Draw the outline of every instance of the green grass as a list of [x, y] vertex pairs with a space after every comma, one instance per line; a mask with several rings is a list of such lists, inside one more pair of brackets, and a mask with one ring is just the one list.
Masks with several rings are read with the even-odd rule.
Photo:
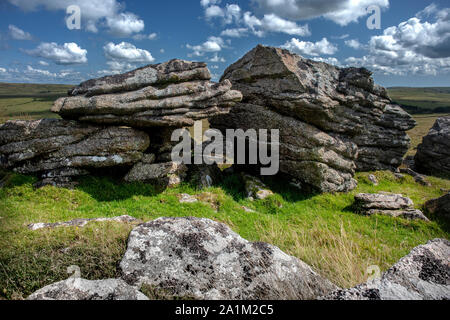
[[54, 101], [60, 97], [67, 96], [67, 91], [74, 86], [66, 85], [57, 85], [45, 84], [41, 85], [35, 84], [22, 84], [0, 83], [0, 123], [14, 119], [31, 120], [45, 118], [57, 118], [58, 115], [51, 113], [50, 109]]
[[445, 112], [450, 113], [450, 87], [441, 87], [419, 88], [398, 87], [388, 88], [389, 95], [393, 101], [404, 106], [407, 111], [411, 113], [440, 113]]
[[[439, 221], [427, 223], [380, 216], [374, 217], [359, 216], [351, 211], [353, 195], [359, 192], [391, 191], [401, 193], [412, 198], [419, 208], [426, 200], [442, 195], [441, 188], [450, 189], [450, 181], [431, 177], [433, 187], [429, 188], [417, 184], [408, 176], [404, 182], [396, 181], [391, 173], [377, 172], [377, 176], [381, 182], [376, 188], [368, 183], [367, 174], [358, 174], [359, 188], [348, 194], [303, 195], [294, 189], [275, 181], [266, 181], [276, 193], [273, 199], [251, 202], [246, 199], [238, 176], [230, 176], [218, 187], [207, 190], [217, 195], [217, 212], [208, 203], [180, 204], [177, 198], [178, 193], [197, 194], [201, 192], [189, 184], [159, 192], [152, 185], [140, 184], [122, 184], [106, 178], [85, 178], [75, 190], [60, 189], [52, 187], [33, 189], [34, 178], [14, 174], [0, 193], [0, 295], [8, 299], [21, 299], [43, 286], [67, 278], [66, 270], [69, 265], [80, 265], [83, 278], [100, 279], [119, 276], [117, 266], [126, 248], [127, 237], [132, 226], [115, 223], [93, 223], [84, 228], [64, 228], [49, 230], [29, 231], [26, 226], [31, 223], [65, 221], [77, 218], [112, 217], [127, 214], [145, 221], [164, 216], [181, 217], [187, 216], [204, 217], [223, 222], [248, 240], [269, 242], [304, 261], [340, 286], [349, 287], [366, 280], [365, 271], [368, 266], [377, 265], [385, 270], [416, 246], [436, 237], [449, 238], [448, 227]], [[242, 205], [254, 209], [256, 213], [248, 213], [243, 210]]]

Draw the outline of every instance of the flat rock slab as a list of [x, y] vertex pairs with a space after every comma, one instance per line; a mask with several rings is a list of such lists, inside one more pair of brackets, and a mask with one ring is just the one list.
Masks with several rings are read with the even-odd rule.
[[186, 176], [188, 169], [186, 165], [174, 162], [156, 163], [149, 163], [144, 160], [144, 161], [137, 163], [130, 171], [125, 177], [125, 182], [147, 182], [154, 183], [161, 186], [168, 187], [174, 187], [180, 184]]
[[285, 299], [313, 299], [335, 290], [336, 286], [313, 271], [308, 265], [296, 258], [286, 254], [276, 247], [265, 243], [250, 242], [242, 238], [225, 225], [208, 219], [188, 218], [161, 218], [138, 226], [130, 234], [127, 251], [120, 264], [123, 278], [127, 283], [138, 286], [145, 284], [165, 291], [176, 297], [192, 297], [198, 299], [229, 299], [233, 300], [246, 299], [258, 300]]
[[140, 221], [133, 217], [126, 215], [117, 217], [111, 218], [103, 218], [81, 219], [76, 219], [69, 221], [65, 222], [47, 223], [34, 223], [28, 225], [28, 229], [35, 231], [36, 230], [48, 228], [52, 229], [62, 227], [79, 227], [81, 228], [92, 222], [111, 222], [130, 223]]
[[360, 285], [350, 289], [342, 290], [338, 290], [324, 298], [331, 300], [450, 300], [450, 241], [442, 239], [436, 239], [430, 241], [425, 245], [418, 246], [382, 275], [381, 279], [376, 279], [371, 282]]
[[192, 126], [195, 121], [209, 118], [210, 116], [228, 113], [234, 105], [242, 100], [242, 95], [239, 91], [231, 90], [231, 84], [228, 80], [218, 83], [209, 82], [210, 74], [205, 64], [180, 60], [173, 60], [157, 65], [151, 65], [123, 74], [90, 80], [73, 89], [70, 93], [70, 97], [60, 98], [54, 104], [52, 111], [59, 114], [62, 118], [107, 125], [124, 125], [143, 128], [156, 127], [177, 127]]
[[29, 296], [26, 300], [149, 300], [146, 296], [137, 290], [136, 288], [129, 285], [120, 279], [94, 280], [87, 280], [79, 278], [69, 278], [69, 279], [49, 285], [37, 291]]

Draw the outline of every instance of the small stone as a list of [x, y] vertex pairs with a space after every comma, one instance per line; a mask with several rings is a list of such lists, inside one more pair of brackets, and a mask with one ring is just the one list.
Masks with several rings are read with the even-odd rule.
[[256, 211], [252, 209], [245, 206], [240, 207], [246, 212], [249, 213], [255, 213]]
[[379, 183], [375, 175], [371, 174], [368, 177], [369, 181], [375, 186], [378, 186]]
[[257, 178], [247, 174], [243, 173], [241, 176], [244, 182], [247, 195], [249, 199], [251, 198], [259, 200], [262, 200], [267, 198], [273, 195], [273, 192], [267, 188], [267, 187], [262, 181]]
[[193, 203], [198, 202], [198, 199], [194, 196], [192, 196], [188, 194], [181, 194], [178, 196], [180, 204], [181, 203]]

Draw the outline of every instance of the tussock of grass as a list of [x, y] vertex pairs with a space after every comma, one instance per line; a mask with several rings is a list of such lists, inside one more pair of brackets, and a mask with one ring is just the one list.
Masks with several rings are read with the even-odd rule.
[[[389, 191], [403, 194], [412, 198], [418, 208], [427, 200], [443, 195], [441, 188], [450, 189], [450, 180], [429, 178], [434, 187], [425, 187], [416, 183], [408, 175], [404, 181], [398, 181], [390, 172], [375, 172], [380, 186], [372, 186], [367, 179], [368, 173], [358, 174], [359, 188], [348, 194], [308, 195], [273, 179], [265, 181], [277, 195], [263, 201], [250, 201], [246, 199], [242, 183], [237, 175], [230, 176], [218, 187], [201, 191], [189, 184], [160, 192], [152, 185], [119, 183], [110, 179], [90, 177], [83, 180], [75, 190], [60, 189], [52, 187], [33, 189], [34, 178], [14, 174], [0, 191], [0, 296], [10, 299], [24, 298], [34, 291], [44, 286], [68, 278], [67, 267], [71, 265], [79, 265], [83, 279], [102, 279], [119, 276], [117, 266], [126, 248], [127, 237], [133, 226], [119, 223], [93, 223], [83, 228], [63, 228], [32, 231], [27, 228], [29, 223], [67, 221], [76, 218], [112, 217], [127, 214], [145, 221], [164, 216], [182, 217], [187, 216], [204, 217], [225, 223], [242, 236], [251, 241], [263, 241], [274, 244], [286, 252], [303, 260], [324, 276], [343, 287], [349, 287], [367, 280], [365, 273], [368, 266], [376, 265], [385, 270], [416, 246], [436, 237], [449, 238], [449, 228], [439, 221], [428, 223], [379, 216], [367, 217], [354, 214], [350, 209], [354, 194], [361, 192]], [[203, 192], [214, 194], [214, 207], [207, 203], [180, 204], [176, 195], [183, 193], [195, 195]], [[242, 206], [254, 209], [254, 213], [244, 212]]]

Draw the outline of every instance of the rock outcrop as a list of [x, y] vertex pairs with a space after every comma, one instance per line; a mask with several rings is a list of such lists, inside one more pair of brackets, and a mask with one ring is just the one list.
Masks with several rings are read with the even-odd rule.
[[62, 118], [106, 125], [124, 125], [141, 128], [154, 127], [175, 127], [192, 126], [196, 120], [206, 119], [211, 116], [228, 113], [233, 105], [242, 99], [241, 92], [231, 90], [231, 83], [227, 81], [215, 83], [209, 81], [211, 77], [205, 63], [190, 62], [181, 60], [171, 60], [171, 61], [156, 65], [151, 65], [123, 74], [94, 79], [83, 83], [69, 92], [71, 96], [57, 100], [51, 111], [58, 113]]
[[435, 239], [424, 245], [414, 248], [407, 256], [403, 258], [386, 272], [380, 278], [353, 288], [344, 290], [338, 290], [325, 297], [325, 299], [332, 300], [450, 300], [450, 241], [442, 239]]
[[424, 206], [425, 210], [432, 215], [441, 217], [449, 222], [450, 222], [450, 192], [445, 195], [439, 198], [430, 200], [425, 203]]
[[227, 128], [256, 129], [280, 129], [280, 161], [281, 171], [312, 185], [321, 191], [349, 191], [357, 186], [353, 177], [354, 171], [393, 170], [399, 166], [410, 145], [410, 139], [405, 132], [416, 125], [411, 116], [390, 100], [385, 89], [375, 84], [369, 71], [363, 68], [340, 68], [324, 63], [305, 59], [286, 50], [262, 46], [258, 46], [225, 71], [222, 81], [231, 80], [234, 89], [241, 91], [244, 97], [242, 103], [237, 104], [229, 114], [214, 117], [211, 122], [213, 127], [222, 130]]
[[438, 118], [426, 137], [423, 138], [423, 142], [419, 146], [415, 158], [415, 167], [420, 173], [450, 176], [450, 116]]
[[28, 297], [27, 300], [149, 300], [146, 296], [137, 290], [136, 288], [129, 285], [120, 279], [94, 280], [87, 280], [79, 278], [69, 278], [69, 279], [52, 284], [41, 289], [35, 292]]
[[427, 217], [419, 210], [414, 209], [414, 204], [412, 200], [399, 194], [382, 193], [374, 194], [366, 194], [363, 193], [355, 195], [355, 202], [354, 206], [357, 212], [366, 215], [372, 215], [376, 214], [387, 215], [394, 217], [400, 217], [408, 219], [417, 219], [427, 221], [429, 221]]
[[148, 286], [162, 289], [175, 297], [192, 297], [198, 299], [254, 299], [259, 300], [282, 299], [311, 299], [328, 294], [337, 287], [317, 274], [305, 263], [284, 253], [280, 249], [265, 243], [253, 243], [243, 239], [226, 226], [208, 219], [188, 218], [160, 218], [138, 226], [130, 234], [127, 251], [120, 264], [124, 280], [129, 284], [139, 286], [144, 284]]
[[72, 186], [72, 178], [88, 174], [93, 170], [115, 167], [125, 167], [133, 165], [141, 160], [144, 152], [148, 147], [150, 142], [147, 133], [130, 128], [122, 127], [106, 127], [83, 124], [73, 121], [53, 119], [46, 119], [35, 121], [10, 121], [0, 126], [0, 166], [22, 174], [36, 174], [40, 179], [39, 185]]

